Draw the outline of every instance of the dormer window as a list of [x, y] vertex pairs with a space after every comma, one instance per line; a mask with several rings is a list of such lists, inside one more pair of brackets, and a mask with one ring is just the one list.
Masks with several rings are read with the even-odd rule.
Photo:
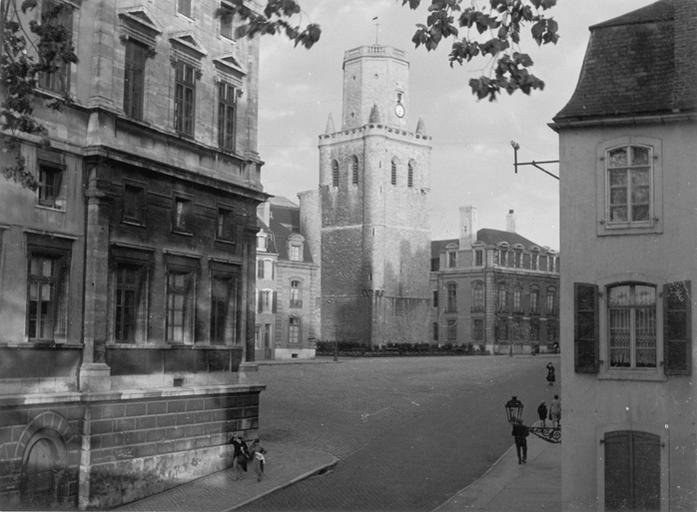
[[290, 236], [288, 242], [288, 257], [290, 261], [303, 261], [303, 245], [304, 239], [300, 234], [295, 233]]
[[268, 249], [268, 239], [266, 234], [262, 231], [260, 231], [257, 236], [257, 250], [260, 251], [267, 251]]

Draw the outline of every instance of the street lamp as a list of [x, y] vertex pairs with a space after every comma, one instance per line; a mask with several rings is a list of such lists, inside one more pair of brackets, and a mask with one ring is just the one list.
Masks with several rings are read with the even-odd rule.
[[[543, 422], [543, 426], [530, 426], [526, 427], [529, 432], [548, 442], [556, 444], [561, 443], [561, 426], [555, 426], [547, 427]], [[512, 396], [512, 398], [506, 402], [505, 407], [507, 421], [511, 424], [518, 424], [522, 425], [522, 421], [524, 406], [522, 402], [518, 400], [516, 396]]]

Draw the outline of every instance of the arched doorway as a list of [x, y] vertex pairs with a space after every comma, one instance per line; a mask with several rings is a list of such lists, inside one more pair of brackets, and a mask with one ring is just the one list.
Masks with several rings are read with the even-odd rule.
[[23, 459], [21, 487], [22, 502], [28, 505], [43, 507], [60, 504], [64, 494], [62, 487], [62, 483], [65, 470], [65, 444], [57, 432], [50, 430], [42, 430], [33, 435], [26, 446]]

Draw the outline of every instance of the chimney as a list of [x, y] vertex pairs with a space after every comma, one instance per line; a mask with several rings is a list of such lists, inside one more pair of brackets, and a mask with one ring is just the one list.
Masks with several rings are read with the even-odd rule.
[[258, 205], [257, 210], [257, 217], [261, 219], [265, 223], [267, 227], [269, 227], [270, 221], [270, 203], [268, 200]]
[[506, 217], [506, 229], [508, 232], [515, 233], [516, 231], [516, 223], [515, 214], [513, 209], [509, 209], [508, 213]]
[[472, 244], [476, 241], [478, 225], [478, 216], [476, 207], [467, 205], [459, 208], [460, 218], [459, 246], [460, 250], [471, 248]]

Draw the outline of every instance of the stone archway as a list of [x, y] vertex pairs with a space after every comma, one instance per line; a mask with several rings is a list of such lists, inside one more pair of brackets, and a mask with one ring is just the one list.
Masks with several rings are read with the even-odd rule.
[[22, 461], [22, 468], [20, 484], [21, 499], [24, 504], [44, 508], [54, 507], [62, 503], [65, 497], [64, 481], [66, 470], [66, 445], [59, 433], [51, 429], [42, 429], [34, 433], [25, 446]]

